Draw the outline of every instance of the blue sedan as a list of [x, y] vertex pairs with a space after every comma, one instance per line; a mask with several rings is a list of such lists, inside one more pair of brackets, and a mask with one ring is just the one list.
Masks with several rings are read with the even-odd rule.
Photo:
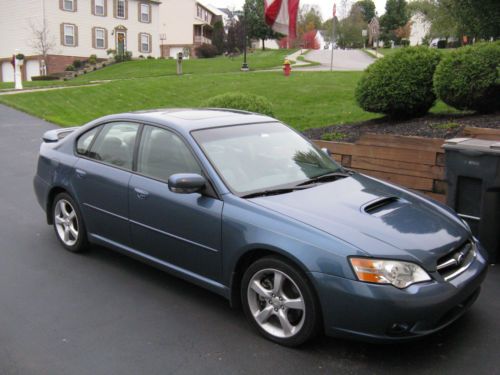
[[466, 224], [451, 209], [418, 194], [342, 167], [298, 133], [273, 118], [240, 111], [207, 109], [203, 110], [159, 110], [121, 114], [100, 118], [80, 128], [51, 130], [44, 135], [34, 185], [37, 198], [63, 247], [72, 252], [85, 251], [92, 243], [105, 246], [152, 265], [224, 296], [235, 306], [241, 306], [253, 327], [268, 339], [289, 346], [299, 345], [320, 332], [339, 337], [354, 337], [366, 340], [406, 340], [432, 334], [458, 319], [476, 300], [487, 271], [486, 253]]

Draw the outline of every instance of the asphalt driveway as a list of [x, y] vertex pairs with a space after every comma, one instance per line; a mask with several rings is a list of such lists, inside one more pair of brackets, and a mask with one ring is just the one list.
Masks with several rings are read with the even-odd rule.
[[[364, 70], [376, 60], [369, 56], [361, 50], [357, 49], [344, 50], [340, 49], [335, 49], [333, 52], [333, 70], [338, 71], [360, 71]], [[304, 70], [330, 70], [331, 64], [331, 56], [332, 50], [312, 50], [305, 55], [305, 58], [312, 61], [320, 63], [320, 66], [307, 67], [301, 68]]]
[[32, 178], [41, 135], [53, 125], [0, 105], [0, 304], [0, 374], [121, 374], [296, 374], [326, 373], [355, 374], [425, 373], [430, 374], [500, 374], [500, 267], [493, 267], [485, 283], [482, 295], [468, 314], [441, 333], [415, 343], [395, 345], [377, 345], [325, 338], [321, 338], [300, 349], [284, 348], [266, 341], [252, 331], [239, 311], [232, 310], [222, 298], [135, 261], [98, 247], [86, 255], [72, 255], [60, 247], [51, 228], [45, 224], [43, 211], [37, 205], [32, 188]]

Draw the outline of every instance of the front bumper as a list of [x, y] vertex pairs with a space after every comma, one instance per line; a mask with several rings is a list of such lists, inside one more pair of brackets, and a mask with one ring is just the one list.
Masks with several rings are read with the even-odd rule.
[[325, 333], [330, 336], [356, 338], [371, 341], [393, 341], [408, 340], [428, 335], [442, 329], [460, 317], [474, 302], [477, 298], [488, 268], [484, 250], [478, 243], [477, 257], [465, 272], [447, 282], [438, 277], [430, 282], [415, 284], [405, 289], [398, 289], [390, 285], [377, 285], [315, 272], [311, 273], [318, 292], [323, 314]]

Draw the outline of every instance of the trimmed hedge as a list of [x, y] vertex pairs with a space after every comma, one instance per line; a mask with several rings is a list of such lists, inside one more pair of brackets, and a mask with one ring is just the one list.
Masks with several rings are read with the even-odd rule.
[[500, 81], [499, 77], [500, 63], [500, 43], [483, 43], [472, 46], [463, 47], [446, 55], [438, 66], [434, 76], [434, 87], [439, 98], [447, 104], [461, 110], [473, 110], [481, 112], [490, 112], [500, 109]]
[[251, 112], [259, 113], [270, 116], [274, 116], [272, 106], [266, 98], [264, 97], [251, 94], [233, 93], [228, 93], [220, 95], [211, 98], [205, 102], [205, 107], [218, 108], [223, 108], [243, 110]]
[[208, 44], [203, 44], [195, 48], [195, 53], [198, 58], [212, 58], [218, 55], [218, 49], [214, 45]]
[[49, 81], [58, 80], [61, 78], [58, 76], [52, 75], [48, 75], [46, 76], [32, 76], [31, 79], [33, 81]]
[[356, 99], [361, 108], [369, 112], [380, 113], [396, 118], [408, 118], [423, 115], [434, 105], [436, 98], [433, 89], [433, 76], [440, 59], [440, 53], [435, 50], [425, 47], [408, 47], [401, 49], [392, 55], [384, 57], [368, 67], [358, 84], [355, 93]]

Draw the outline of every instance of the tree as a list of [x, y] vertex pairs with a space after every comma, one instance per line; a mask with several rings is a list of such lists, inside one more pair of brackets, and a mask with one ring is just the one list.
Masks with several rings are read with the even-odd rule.
[[262, 49], [265, 50], [265, 39], [272, 39], [276, 38], [278, 34], [273, 31], [265, 22], [264, 9], [264, 1], [260, 0], [245, 0], [244, 9], [245, 19], [247, 31], [247, 35], [249, 38], [260, 39], [262, 42]]
[[48, 54], [54, 49], [56, 45], [55, 38], [51, 35], [45, 18], [41, 24], [37, 24], [30, 22], [29, 27], [33, 36], [30, 45], [35, 52], [43, 57], [43, 63], [47, 65]]
[[322, 28], [325, 32], [325, 41], [330, 43], [331, 41], [332, 43], [332, 35], [333, 37], [333, 41], [336, 41], [338, 37], [339, 25], [339, 21], [337, 17], [333, 18], [331, 18], [327, 20], [323, 23]]
[[338, 31], [337, 44], [342, 48], [362, 48], [364, 44], [365, 40], [362, 34], [362, 30], [367, 27], [365, 22], [360, 8], [356, 6], [353, 6], [350, 12], [348, 17], [341, 20], [339, 24]]
[[300, 9], [298, 16], [297, 27], [298, 34], [299, 38], [304, 34], [311, 31], [321, 29], [323, 23], [320, 9], [317, 6], [303, 5]]
[[355, 6], [359, 7], [360, 11], [361, 11], [365, 22], [368, 23], [376, 16], [376, 11], [375, 3], [371, 0], [361, 0], [356, 2], [353, 6]]
[[486, 39], [500, 37], [500, 1], [496, 0], [438, 0], [439, 5], [443, 11], [447, 11], [455, 21], [458, 30], [461, 35], [467, 35], [471, 37]]
[[235, 22], [230, 25], [228, 29], [227, 37], [226, 42], [226, 48], [227, 52], [232, 53], [239, 53], [244, 49], [246, 41], [242, 19], [244, 19], [241, 17], [239, 22]]
[[384, 33], [383, 39], [387, 39], [395, 41], [397, 44], [401, 40], [395, 35], [395, 30], [406, 25], [410, 19], [406, 0], [387, 0], [385, 8], [386, 12], [381, 18], [380, 23]]
[[225, 52], [225, 34], [224, 27], [222, 21], [218, 21], [214, 23], [213, 30], [212, 39], [212, 43], [217, 49], [218, 54], [221, 54]]

